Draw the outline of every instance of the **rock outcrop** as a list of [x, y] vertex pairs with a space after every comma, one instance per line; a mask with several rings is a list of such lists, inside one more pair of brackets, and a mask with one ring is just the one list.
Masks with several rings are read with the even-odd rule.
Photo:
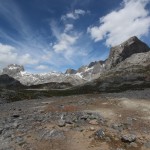
[[135, 37], [133, 37], [121, 44], [123, 46], [115, 46], [117, 47], [111, 49], [111, 52], [109, 57], [105, 64], [106, 66], [105, 68], [98, 78], [94, 80], [76, 88], [80, 91], [93, 92], [91, 91], [104, 92], [111, 92], [122, 91], [132, 89], [139, 89], [150, 88], [150, 48], [145, 44]]
[[117, 46], [111, 48], [109, 57], [108, 58], [106, 62], [106, 66], [105, 67], [107, 70], [113, 68], [118, 64], [123, 61], [127, 58], [136, 53], [148, 52], [150, 49], [146, 44], [141, 41], [135, 36], [128, 39], [128, 40]]

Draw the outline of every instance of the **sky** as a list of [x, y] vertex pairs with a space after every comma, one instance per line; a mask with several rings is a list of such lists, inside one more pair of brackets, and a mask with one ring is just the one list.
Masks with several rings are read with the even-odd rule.
[[0, 0], [0, 69], [1, 69], [9, 64], [17, 64], [24, 65], [26, 71], [34, 73], [47, 72], [53, 71], [64, 72], [68, 68], [76, 69], [83, 65], [86, 65], [93, 61], [104, 60], [108, 57], [110, 48], [121, 43], [131, 37], [136, 36], [142, 40], [150, 46], [150, 0], [41, 0]]

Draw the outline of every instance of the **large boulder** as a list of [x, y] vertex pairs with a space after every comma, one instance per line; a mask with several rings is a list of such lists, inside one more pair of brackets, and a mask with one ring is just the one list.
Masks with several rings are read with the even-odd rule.
[[113, 68], [118, 64], [123, 61], [127, 58], [136, 53], [148, 52], [150, 49], [146, 44], [141, 41], [135, 36], [130, 38], [129, 39], [121, 44], [111, 48], [109, 56], [106, 62], [106, 67], [105, 65], [106, 70]]

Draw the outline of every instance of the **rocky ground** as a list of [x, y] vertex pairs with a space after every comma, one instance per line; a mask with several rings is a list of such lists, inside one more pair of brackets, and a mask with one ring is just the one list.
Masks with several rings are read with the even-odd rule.
[[3, 104], [0, 105], [0, 150], [149, 150], [150, 148], [150, 89], [139, 91], [128, 91], [120, 93], [94, 94], [80, 95], [61, 97], [55, 97], [21, 101]]

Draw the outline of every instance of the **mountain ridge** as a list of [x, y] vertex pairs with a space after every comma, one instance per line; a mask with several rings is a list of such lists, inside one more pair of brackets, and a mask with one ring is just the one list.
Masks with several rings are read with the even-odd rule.
[[[131, 58], [133, 54], [134, 55], [137, 55], [141, 53], [145, 53], [150, 51], [150, 49], [144, 42], [140, 41], [137, 37], [133, 36], [121, 44], [111, 48], [110, 51], [109, 57], [104, 61], [98, 61], [92, 62], [87, 65], [83, 66], [76, 70], [72, 69], [67, 69], [65, 73], [61, 73], [53, 72], [41, 74], [33, 74], [25, 72], [25, 70], [23, 66], [15, 64], [8, 65], [8, 66], [4, 68], [2, 74], [6, 74], [12, 77], [21, 82], [21, 84], [27, 85], [27, 86], [43, 84], [54, 82], [63, 83], [69, 83], [74, 86], [81, 85], [79, 84], [84, 84], [93, 80], [95, 80], [99, 78], [108, 72], [115, 68], [120, 69], [116, 67], [120, 64], [125, 64], [122, 62], [129, 63], [124, 60]], [[120, 65], [120, 68], [125, 66], [124, 65]], [[135, 61], [134, 59], [135, 63], [136, 65], [136, 59]], [[132, 65], [134, 66], [134, 62]]]

